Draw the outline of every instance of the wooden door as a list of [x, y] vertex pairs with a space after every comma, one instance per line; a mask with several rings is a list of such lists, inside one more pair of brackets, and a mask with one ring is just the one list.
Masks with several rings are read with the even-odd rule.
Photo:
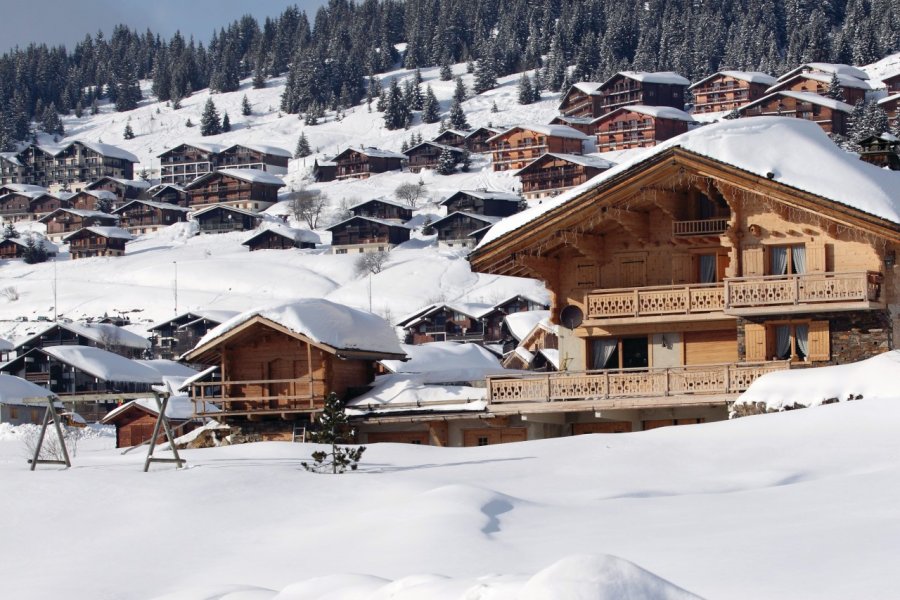
[[646, 285], [646, 258], [642, 255], [628, 255], [619, 257], [619, 287], [627, 288], [642, 287]]
[[269, 404], [273, 407], [288, 407], [291, 401], [291, 397], [295, 395], [293, 391], [294, 386], [293, 382], [283, 381], [295, 378], [295, 374], [294, 361], [288, 358], [281, 357], [273, 360], [268, 363], [268, 379], [274, 381], [269, 386], [268, 395], [278, 398], [270, 400]]

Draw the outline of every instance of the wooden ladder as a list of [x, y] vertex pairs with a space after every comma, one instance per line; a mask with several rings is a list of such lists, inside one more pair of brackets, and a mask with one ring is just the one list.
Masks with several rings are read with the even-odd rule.
[[293, 429], [292, 441], [293, 443], [297, 442], [306, 443], [306, 427], [301, 425], [295, 425]]

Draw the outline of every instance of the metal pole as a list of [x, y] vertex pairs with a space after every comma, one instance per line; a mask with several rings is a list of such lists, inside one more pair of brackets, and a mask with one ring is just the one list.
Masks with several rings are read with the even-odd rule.
[[57, 299], [58, 297], [57, 292], [58, 284], [57, 273], [56, 256], [54, 256], [53, 261], [53, 298], [54, 322], [58, 322], [58, 304]]
[[177, 261], [173, 261], [174, 269], [174, 307], [175, 315], [178, 316], [178, 276]]

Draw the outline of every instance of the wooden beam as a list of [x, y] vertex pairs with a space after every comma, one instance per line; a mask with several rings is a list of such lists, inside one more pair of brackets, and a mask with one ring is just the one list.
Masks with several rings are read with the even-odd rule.
[[609, 218], [617, 222], [630, 234], [636, 238], [639, 242], [644, 243], [649, 239], [649, 213], [636, 212], [618, 208], [608, 209], [606, 213]]
[[543, 281], [549, 292], [551, 301], [550, 321], [557, 324], [559, 307], [558, 300], [561, 288], [560, 274], [561, 266], [561, 261], [557, 258], [542, 257], [530, 255], [517, 255], [515, 258], [516, 263], [524, 269], [533, 277]]
[[564, 231], [559, 234], [562, 239], [569, 243], [581, 254], [587, 258], [593, 259], [599, 264], [604, 264], [610, 262], [610, 258], [604, 251], [604, 240], [602, 235], [580, 233], [569, 231]]

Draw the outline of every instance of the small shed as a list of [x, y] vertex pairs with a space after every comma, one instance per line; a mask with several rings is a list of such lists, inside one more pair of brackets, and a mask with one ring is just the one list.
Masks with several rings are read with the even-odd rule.
[[[159, 414], [154, 397], [136, 399], [128, 402], [111, 411], [99, 422], [103, 424], [116, 426], [116, 448], [126, 448], [142, 444], [150, 440]], [[166, 415], [176, 436], [184, 435], [203, 425], [202, 419], [195, 418], [193, 414], [193, 405], [188, 396], [174, 396], [169, 398], [166, 409]], [[161, 430], [157, 442], [165, 442], [165, 435]]]

